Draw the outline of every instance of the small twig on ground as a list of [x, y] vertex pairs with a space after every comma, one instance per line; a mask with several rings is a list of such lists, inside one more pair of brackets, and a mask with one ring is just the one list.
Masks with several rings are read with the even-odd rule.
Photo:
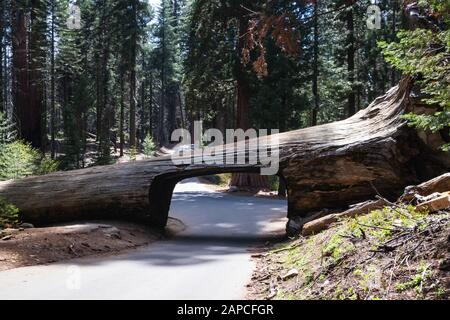
[[397, 229], [395, 228], [388, 228], [376, 226], [362, 224], [360, 223], [356, 223], [360, 226], [368, 228], [384, 230], [389, 231], [397, 231]]
[[402, 265], [405, 262], [407, 262], [411, 255], [412, 254], [420, 247], [425, 240], [423, 238], [417, 245], [404, 256], [404, 258], [401, 263]]
[[289, 251], [298, 247], [303, 243], [301, 242], [299, 242], [295, 244], [288, 247], [275, 250], [269, 252], [270, 254], [274, 254], [286, 251]]
[[390, 274], [388, 287], [385, 296], [385, 298], [388, 299], [390, 291], [391, 285], [392, 285], [392, 281], [394, 274], [395, 269], [397, 264], [398, 254], [398, 252], [395, 256], [393, 266], [391, 269]]
[[377, 196], [377, 199], [384, 201], [392, 207], [395, 211], [396, 212], [406, 218], [409, 219], [416, 221], [418, 221], [418, 220], [412, 217], [412, 216], [401, 211], [399, 210], [403, 210], [405, 209], [403, 205], [399, 205], [390, 201], [386, 199], [381, 196]]
[[425, 280], [424, 277], [425, 279], [426, 272], [431, 265], [427, 265], [424, 269], [424, 270], [421, 275], [420, 282], [420, 291], [418, 292], [422, 293], [424, 280]]

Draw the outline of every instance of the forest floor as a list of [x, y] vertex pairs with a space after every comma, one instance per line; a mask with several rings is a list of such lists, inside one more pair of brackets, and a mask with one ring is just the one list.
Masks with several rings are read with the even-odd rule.
[[256, 261], [257, 267], [248, 286], [248, 299], [288, 299], [319, 300], [323, 299], [342, 300], [383, 300], [450, 299], [450, 210], [431, 215], [417, 212], [410, 206], [401, 215], [397, 209], [387, 207], [364, 216], [346, 219], [335, 224], [329, 229], [315, 235], [259, 248], [252, 256]]
[[46, 264], [83, 257], [116, 254], [128, 250], [140, 247], [168, 237], [184, 229], [184, 225], [178, 220], [170, 218], [167, 230], [163, 232], [138, 224], [123, 222], [83, 222], [42, 228], [20, 229], [6, 229], [0, 231], [0, 271], [22, 267]]
[[231, 176], [231, 174], [224, 174], [225, 175], [204, 176], [198, 178], [201, 183], [207, 185], [211, 189], [217, 192], [228, 193], [235, 195], [233, 196], [254, 197], [261, 197], [279, 199], [285, 199], [285, 197], [279, 197], [276, 191], [262, 190], [252, 190], [248, 189], [246, 190], [242, 189], [238, 190], [230, 190], [229, 183], [229, 179]]

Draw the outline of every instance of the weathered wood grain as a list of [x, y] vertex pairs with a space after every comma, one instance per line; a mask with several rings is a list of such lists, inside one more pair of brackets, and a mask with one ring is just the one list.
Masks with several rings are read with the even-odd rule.
[[[377, 99], [368, 107], [347, 120], [305, 129], [279, 134], [280, 148], [280, 175], [284, 177], [288, 191], [288, 218], [303, 218], [325, 208], [340, 208], [372, 198], [378, 193], [387, 198], [396, 198], [406, 186], [416, 184], [448, 171], [450, 167], [448, 155], [431, 148], [399, 116], [415, 107], [410, 95], [410, 79], [404, 79], [398, 86], [393, 88], [384, 96]], [[78, 219], [116, 218], [144, 220], [162, 227], [166, 224], [173, 189], [179, 181], [190, 177], [228, 172], [258, 172], [262, 165], [192, 165], [174, 166], [170, 157], [153, 160], [55, 173], [50, 175], [0, 183], [0, 196], [15, 204], [19, 209], [24, 220], [38, 224]]]

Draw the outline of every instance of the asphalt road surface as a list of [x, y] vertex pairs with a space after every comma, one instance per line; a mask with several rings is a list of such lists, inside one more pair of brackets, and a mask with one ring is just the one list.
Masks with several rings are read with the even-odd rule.
[[172, 201], [171, 216], [180, 219], [186, 224], [187, 228], [170, 240], [157, 242], [151, 245], [116, 256], [108, 257], [85, 258], [62, 263], [57, 263], [45, 266], [27, 267], [0, 272], [0, 299], [153, 299], [157, 300], [204, 299], [245, 299], [245, 285], [249, 282], [254, 265], [249, 249], [283, 233], [287, 207], [285, 201], [263, 198], [234, 196], [215, 192], [194, 180], [187, 180], [177, 186]]

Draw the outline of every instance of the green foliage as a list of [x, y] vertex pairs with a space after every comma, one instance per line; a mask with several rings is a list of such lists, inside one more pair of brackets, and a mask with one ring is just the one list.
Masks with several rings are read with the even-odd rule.
[[397, 283], [395, 284], [395, 288], [398, 292], [402, 292], [410, 289], [414, 289], [415, 290], [417, 294], [422, 294], [423, 286], [424, 282], [429, 279], [431, 278], [432, 274], [431, 270], [429, 269], [429, 265], [422, 264], [418, 269], [416, 274], [410, 277], [411, 278], [407, 281], [402, 283]]
[[17, 224], [19, 220], [19, 211], [17, 207], [12, 204], [8, 203], [7, 201], [2, 198], [0, 198], [0, 228], [4, 228], [6, 225], [13, 224]]
[[[424, 102], [430, 105], [439, 107], [439, 111], [433, 114], [417, 114], [411, 113], [403, 117], [409, 121], [411, 125], [423, 130], [429, 130], [434, 132], [450, 128], [450, 66], [449, 62], [450, 56], [450, 30], [444, 30], [437, 32], [430, 30], [418, 28], [412, 31], [400, 31], [397, 35], [399, 41], [389, 43], [385, 41], [379, 42], [379, 46], [382, 48], [386, 61], [405, 74], [414, 77], [421, 86], [422, 91], [425, 95]], [[421, 1], [422, 5], [429, 5], [434, 9], [437, 16], [441, 16], [443, 20], [448, 20], [448, 9], [450, 9], [450, 5], [435, 1]], [[450, 149], [450, 144], [446, 144], [442, 148], [447, 151]]]
[[418, 2], [419, 6], [420, 6], [431, 11], [430, 12], [434, 17], [441, 18], [444, 23], [450, 23], [450, 4], [448, 1], [436, 0], [419, 0]]
[[15, 125], [10, 121], [7, 119], [4, 113], [0, 112], [0, 145], [7, 143], [11, 143], [13, 141], [17, 138], [17, 133]]
[[[153, 16], [148, 1], [131, 0], [73, 1], [54, 0], [50, 1], [21, 1], [28, 18], [26, 41], [30, 46], [27, 56], [30, 61], [29, 75], [39, 74], [41, 84], [48, 79], [54, 79], [56, 94], [52, 94], [52, 81], [44, 87], [45, 98], [50, 102], [42, 117], [48, 121], [54, 111], [57, 115], [55, 124], [47, 123], [46, 128], [60, 137], [63, 169], [76, 169], [92, 163], [91, 158], [94, 153], [96, 164], [112, 164], [111, 141], [117, 149], [117, 141], [123, 136], [125, 145], [130, 141], [131, 133], [137, 131], [140, 140], [148, 131], [159, 145], [166, 143], [173, 130], [179, 126], [187, 127], [195, 120], [203, 119], [206, 127], [231, 128], [236, 126], [237, 88], [240, 83], [248, 85], [250, 126], [258, 128], [278, 128], [282, 131], [309, 126], [311, 109], [319, 102], [318, 123], [326, 123], [344, 118], [346, 101], [351, 90], [357, 94], [357, 109], [363, 108], [377, 96], [386, 91], [392, 73], [375, 45], [376, 39], [393, 39], [396, 28], [401, 23], [399, 6], [395, 1], [380, 0], [383, 11], [382, 30], [367, 31], [366, 20], [369, 0], [357, 1], [352, 5], [355, 41], [355, 80], [349, 80], [347, 53], [349, 45], [346, 18], [348, 10], [335, 10], [344, 2], [327, 0], [319, 1], [274, 1], [268, 6], [264, 0], [250, 1], [163, 0], [158, 7], [156, 20]], [[291, 17], [293, 34], [297, 35], [298, 56], [288, 57], [279, 44], [282, 37], [268, 37], [249, 53], [249, 65], [242, 65], [241, 39], [245, 39], [239, 27], [249, 19], [257, 19], [264, 17]], [[12, 49], [11, 40], [19, 37], [12, 25], [11, 0], [1, 1], [1, 35], [3, 47]], [[65, 24], [69, 15], [68, 6], [75, 3], [80, 7], [81, 29], [71, 29]], [[252, 71], [252, 64], [261, 53], [264, 50], [268, 72], [266, 77], [258, 78]], [[0, 79], [4, 92], [10, 92], [16, 69], [5, 72], [7, 79]], [[318, 95], [314, 94], [312, 89], [313, 65], [318, 67]], [[434, 11], [444, 12], [442, 2], [432, 1]], [[317, 24], [313, 23], [312, 15], [314, 3], [319, 13]], [[273, 23], [267, 25], [267, 34], [273, 34]], [[314, 41], [314, 30], [318, 31], [318, 45]], [[4, 126], [0, 119], [0, 144]], [[12, 142], [15, 137], [6, 137], [4, 143]], [[143, 149], [151, 151], [145, 144], [152, 144], [144, 141]], [[254, 10], [255, 14], [250, 14], [244, 8]], [[10, 101], [7, 105], [9, 113], [11, 107]], [[317, 60], [313, 57], [318, 50]]]
[[352, 252], [355, 248], [352, 242], [347, 240], [349, 238], [361, 238], [363, 237], [373, 239], [374, 250], [378, 244], [382, 243], [391, 237], [396, 228], [418, 228], [419, 231], [426, 223], [425, 219], [427, 212], [419, 212], [412, 206], [406, 206], [397, 208], [387, 207], [381, 210], [376, 210], [367, 215], [362, 216], [355, 218], [346, 219], [341, 226], [330, 238], [324, 245], [322, 250], [325, 256], [331, 256], [335, 263], [346, 254]]
[[224, 187], [228, 187], [231, 180], [232, 174], [228, 173], [223, 173], [225, 174], [219, 174], [215, 175], [205, 176], [202, 178], [215, 185], [216, 185]]
[[408, 204], [408, 206], [396, 208], [391, 207], [387, 207], [381, 210], [376, 210], [367, 215], [362, 216], [354, 219], [350, 219], [344, 224], [347, 234], [352, 234], [357, 237], [363, 236], [363, 231], [366, 236], [375, 238], [377, 241], [382, 242], [392, 235], [393, 230], [394, 232], [393, 223], [396, 227], [407, 228], [415, 227], [420, 228], [426, 225], [424, 218], [429, 214], [427, 212], [417, 211], [414, 206]]
[[106, 143], [101, 145], [100, 145], [98, 153], [96, 155], [94, 164], [100, 166], [109, 165], [114, 164], [115, 161], [112, 156], [111, 153], [109, 146], [109, 144], [106, 148]]
[[2, 180], [17, 179], [32, 175], [34, 174], [37, 168], [37, 161], [39, 158], [39, 153], [31, 147], [32, 146], [21, 141], [17, 141], [12, 143], [4, 145], [0, 147], [0, 179]]
[[280, 180], [278, 176], [274, 175], [275, 176], [270, 176], [268, 177], [269, 181], [270, 190], [274, 191], [278, 191], [279, 187], [279, 184]]
[[35, 173], [39, 175], [45, 175], [54, 172], [58, 171], [60, 164], [59, 162], [48, 157], [42, 157], [36, 170]]
[[129, 150], [129, 156], [131, 161], [136, 161], [137, 159], [137, 149], [135, 147], [131, 147]]
[[[313, 1], [277, 1], [266, 7], [263, 1], [226, 2], [214, 1], [193, 1], [189, 12], [187, 30], [184, 86], [186, 94], [186, 108], [194, 119], [201, 118], [205, 120], [205, 126], [225, 123], [229, 127], [235, 126], [234, 118], [222, 115], [234, 114], [235, 89], [238, 78], [245, 78], [251, 86], [250, 117], [251, 125], [258, 128], [278, 128], [283, 131], [309, 126], [311, 109], [315, 106], [315, 97], [312, 91], [312, 71], [314, 64], [314, 29], [311, 17]], [[369, 31], [366, 24], [367, 14], [367, 7], [372, 3], [368, 0], [358, 1], [352, 6], [354, 22], [356, 75], [352, 84], [348, 79], [346, 15], [344, 10], [331, 14], [320, 14], [318, 21], [318, 96], [319, 100], [318, 123], [325, 123], [343, 119], [346, 115], [345, 109], [349, 93], [353, 90], [357, 97], [356, 102], [358, 110], [366, 107], [378, 96], [385, 93], [391, 83], [396, 81], [397, 75], [384, 60], [380, 50], [376, 45], [376, 39], [388, 39], [393, 37], [396, 29], [400, 24], [398, 3], [394, 2], [382, 1], [383, 17], [382, 29]], [[251, 62], [260, 54], [259, 49], [264, 50], [268, 72], [266, 76], [258, 78], [250, 71], [252, 62], [241, 72], [241, 52], [235, 48], [240, 36], [238, 24], [242, 6], [258, 12], [263, 10], [265, 15], [293, 14], [298, 20], [294, 30], [300, 34], [298, 38], [299, 56], [289, 58], [271, 37], [267, 37], [263, 43], [264, 48], [255, 49], [250, 55]], [[325, 13], [336, 8], [335, 1], [325, 0], [317, 2], [319, 13]], [[271, 26], [266, 30], [269, 35], [273, 30]]]
[[21, 141], [16, 141], [12, 143], [0, 145], [0, 180], [18, 179], [33, 175], [37, 175], [46, 174], [57, 170], [59, 165], [56, 161], [44, 157], [36, 150], [32, 148], [30, 144], [27, 144]]
[[326, 244], [323, 249], [323, 255], [332, 257], [335, 262], [336, 262], [341, 258], [347, 253], [353, 251], [354, 247], [354, 245], [353, 244], [346, 241], [342, 238], [341, 234], [337, 233], [335, 233]]
[[155, 155], [156, 147], [152, 137], [149, 133], [144, 140], [143, 145], [143, 152], [147, 157], [151, 157]]

